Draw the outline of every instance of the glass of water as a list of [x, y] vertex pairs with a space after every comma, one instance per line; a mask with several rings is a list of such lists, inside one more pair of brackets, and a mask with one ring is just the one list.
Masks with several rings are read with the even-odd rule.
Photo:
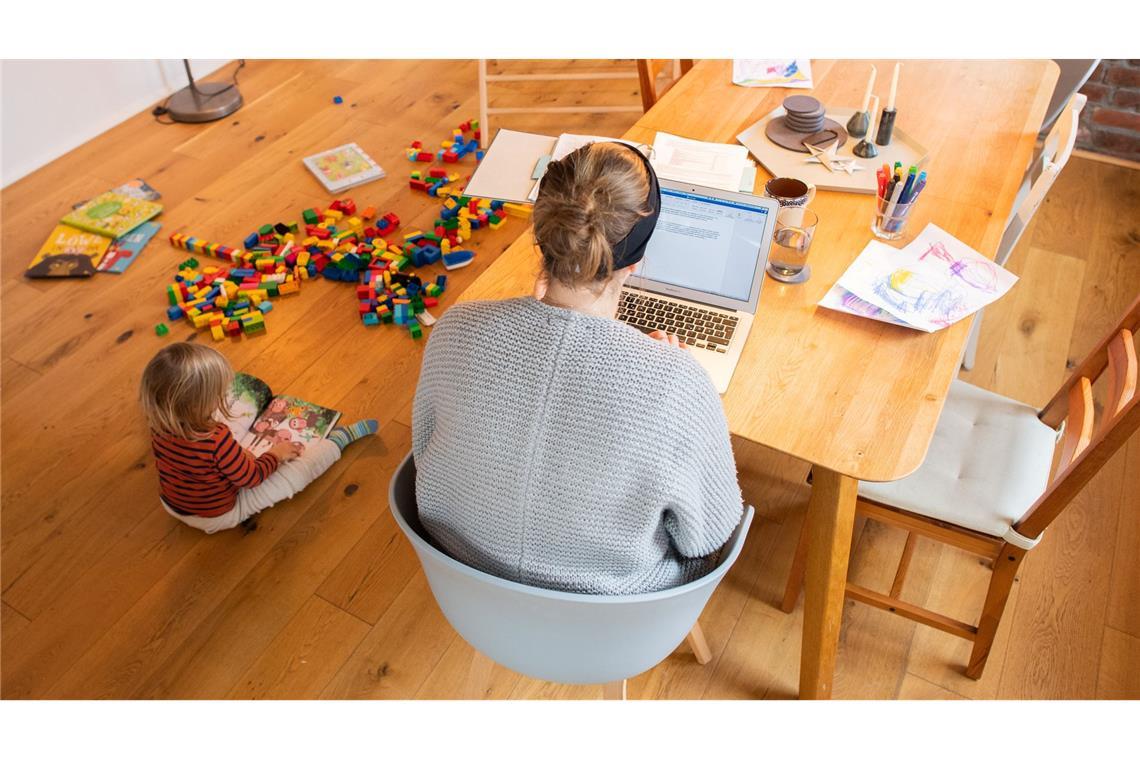
[[776, 280], [787, 283], [802, 283], [810, 278], [810, 268], [806, 263], [811, 244], [818, 221], [818, 215], [808, 209], [792, 207], [782, 207], [777, 211], [774, 237], [766, 272]]

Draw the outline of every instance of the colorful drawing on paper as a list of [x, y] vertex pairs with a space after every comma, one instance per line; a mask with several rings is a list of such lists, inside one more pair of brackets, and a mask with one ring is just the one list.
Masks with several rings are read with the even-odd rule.
[[751, 87], [777, 87], [808, 88], [812, 87], [812, 79], [810, 59], [734, 59], [733, 64], [733, 83], [740, 86]]
[[[931, 223], [914, 241], [901, 250], [877, 241], [871, 241], [819, 304], [825, 307], [885, 321], [892, 321], [929, 332], [941, 329], [966, 317], [1003, 295], [1018, 278]], [[893, 319], [887, 319], [871, 310], [877, 308]]]

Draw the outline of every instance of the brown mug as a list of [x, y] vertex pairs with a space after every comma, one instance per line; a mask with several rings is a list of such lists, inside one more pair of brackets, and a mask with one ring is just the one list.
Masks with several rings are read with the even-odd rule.
[[816, 188], [812, 184], [798, 179], [785, 177], [778, 177], [770, 180], [764, 185], [764, 195], [775, 200], [782, 207], [806, 207], [815, 197]]

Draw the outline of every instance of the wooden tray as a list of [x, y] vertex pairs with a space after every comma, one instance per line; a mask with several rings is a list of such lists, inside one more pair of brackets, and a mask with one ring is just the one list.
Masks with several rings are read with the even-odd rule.
[[[877, 146], [880, 155], [872, 159], [856, 159], [864, 168], [851, 174], [830, 171], [820, 164], [806, 162], [807, 154], [790, 151], [771, 142], [764, 133], [768, 121], [786, 114], [782, 107], [778, 107], [769, 114], [739, 134], [737, 138], [774, 177], [793, 177], [813, 184], [820, 190], [873, 194], [877, 191], [875, 170], [885, 162], [893, 165], [898, 160], [906, 171], [912, 165], [921, 166], [927, 155], [927, 150], [896, 125], [890, 146]], [[854, 112], [853, 108], [827, 109], [827, 117], [845, 125]], [[862, 139], [849, 136], [847, 141], [836, 153], [842, 157], [853, 157], [852, 149]]]

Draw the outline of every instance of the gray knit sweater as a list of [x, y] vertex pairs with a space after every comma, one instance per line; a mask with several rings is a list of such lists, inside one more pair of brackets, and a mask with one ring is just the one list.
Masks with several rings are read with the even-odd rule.
[[687, 352], [655, 341], [623, 323], [523, 298], [455, 305], [436, 323], [426, 349], [414, 406], [413, 439], [419, 513], [425, 529], [452, 557], [491, 574], [530, 585], [579, 593], [626, 594], [666, 589], [704, 575], [741, 518], [743, 506], [722, 403], [705, 372]]

